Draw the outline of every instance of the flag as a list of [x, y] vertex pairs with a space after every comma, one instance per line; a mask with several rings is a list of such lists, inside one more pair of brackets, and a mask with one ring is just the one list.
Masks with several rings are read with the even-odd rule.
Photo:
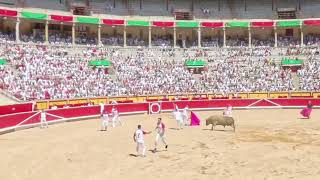
[[200, 124], [200, 120], [194, 112], [191, 112], [191, 119], [190, 126], [199, 126]]

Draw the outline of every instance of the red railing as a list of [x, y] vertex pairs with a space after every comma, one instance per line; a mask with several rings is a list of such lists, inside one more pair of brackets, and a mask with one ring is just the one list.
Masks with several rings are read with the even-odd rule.
[[[320, 106], [320, 98], [280, 98], [278, 99], [224, 99], [202, 100], [171, 101], [157, 102], [130, 103], [116, 104], [117, 105], [108, 104], [104, 107], [107, 111], [111, 112], [111, 108], [115, 105], [120, 113], [138, 113], [136, 112], [144, 113], [149, 111], [150, 103], [159, 103], [163, 111], [169, 111], [173, 110], [175, 103], [179, 108], [183, 108], [188, 105], [190, 109], [219, 109], [230, 105], [236, 108], [264, 108], [268, 107], [277, 108], [297, 108], [306, 106], [310, 100], [315, 107]], [[76, 107], [64, 108], [53, 110], [47, 110], [47, 121], [52, 121], [63, 120], [69, 118], [73, 118], [92, 117], [100, 115], [100, 106], [85, 106], [83, 107]], [[0, 129], [7, 128], [13, 128], [18, 127], [23, 125], [27, 125], [39, 123], [40, 119], [40, 115], [39, 112], [34, 111], [30, 111], [11, 114], [10, 115], [11, 111], [8, 111], [9, 113], [5, 115], [0, 115]]]

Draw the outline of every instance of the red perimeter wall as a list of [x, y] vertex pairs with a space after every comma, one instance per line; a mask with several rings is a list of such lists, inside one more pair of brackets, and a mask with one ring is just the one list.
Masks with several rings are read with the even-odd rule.
[[[245, 108], [254, 107], [274, 107], [280, 105], [280, 107], [301, 106], [306, 106], [309, 100], [316, 106], [320, 106], [320, 99], [306, 98], [300, 99], [296, 98], [294, 99], [270, 99], [266, 100], [262, 99], [225, 99], [205, 100], [183, 101], [177, 101], [173, 102], [169, 101], [161, 102], [161, 106], [162, 110], [173, 110], [175, 103], [180, 109], [188, 105], [190, 109], [221, 108], [225, 107], [230, 104], [234, 107], [241, 107]], [[22, 104], [6, 106], [3, 106], [0, 108], [1, 112], [0, 114], [7, 114], [5, 115], [0, 115], [0, 129], [5, 128], [11, 127], [15, 126], [19, 124], [24, 125], [36, 123], [40, 122], [40, 114], [34, 115], [38, 112], [32, 112], [32, 102], [27, 104]], [[47, 110], [47, 121], [51, 121], [58, 120], [62, 118], [79, 118], [81, 117], [98, 115], [100, 112], [100, 106], [87, 106], [83, 107], [77, 107], [61, 109], [51, 110]], [[153, 102], [146, 102], [144, 103], [128, 103], [113, 105], [105, 105], [105, 109], [110, 113], [112, 108], [115, 105], [120, 113], [141, 112], [149, 112], [149, 103]], [[11, 108], [16, 107], [14, 115], [12, 109]], [[27, 120], [25, 119], [30, 118]]]
[[10, 105], [0, 106], [0, 115], [11, 114], [22, 112], [27, 112], [32, 111], [33, 104], [31, 103], [25, 103], [23, 104], [18, 104]]

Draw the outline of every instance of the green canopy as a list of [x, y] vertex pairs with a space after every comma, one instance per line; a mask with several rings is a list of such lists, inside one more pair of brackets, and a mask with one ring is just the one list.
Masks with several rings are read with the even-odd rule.
[[128, 22], [127, 20], [127, 25], [130, 26], [149, 26], [150, 24], [150, 22], [148, 21], [141, 21], [133, 20], [129, 20]]
[[226, 25], [227, 27], [231, 27], [236, 28], [237, 27], [244, 28], [248, 28], [249, 26], [249, 22], [243, 21], [229, 21], [231, 22], [227, 22]]
[[189, 28], [194, 28], [199, 27], [199, 22], [189, 21], [178, 21], [180, 22], [176, 22], [176, 27]]
[[301, 23], [301, 21], [299, 20], [293, 20], [289, 21], [278, 21], [277, 24], [278, 27], [299, 27]]
[[82, 17], [78, 17], [76, 18], [77, 22], [85, 24], [99, 24], [100, 20], [99, 18], [94, 18]]
[[185, 65], [189, 68], [200, 68], [204, 67], [206, 63], [205, 62], [204, 60], [187, 60], [185, 63]]
[[89, 63], [90, 66], [98, 66], [109, 67], [111, 64], [112, 63], [108, 60], [91, 60]]
[[21, 11], [21, 16], [24, 18], [31, 19], [46, 20], [48, 16], [47, 14], [41, 13], [36, 13], [23, 11], [22, 13]]
[[281, 62], [282, 66], [301, 66], [303, 64], [303, 60], [299, 59], [295, 59], [283, 58]]
[[0, 65], [4, 65], [8, 63], [7, 60], [3, 59], [0, 59]]

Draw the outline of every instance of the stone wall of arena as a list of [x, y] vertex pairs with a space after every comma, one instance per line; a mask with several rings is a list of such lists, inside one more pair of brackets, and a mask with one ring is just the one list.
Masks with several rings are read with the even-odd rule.
[[[190, 110], [220, 110], [230, 104], [236, 109], [278, 108], [301, 108], [307, 105], [308, 101], [312, 102], [315, 108], [320, 107], [320, 93], [303, 92], [299, 93], [244, 93], [237, 97], [230, 96], [228, 97], [209, 95], [188, 95], [180, 96], [180, 100], [173, 100], [174, 96], [156, 96], [134, 97], [99, 98], [87, 99], [86, 100], [94, 103], [96, 105], [90, 106], [83, 104], [84, 99], [74, 100], [44, 101], [37, 102], [35, 110], [27, 110], [33, 108], [34, 104], [30, 103], [25, 105], [29, 107], [23, 112], [10, 112], [7, 114], [0, 115], [0, 133], [5, 133], [15, 131], [15, 130], [38, 126], [40, 121], [40, 113], [37, 109], [43, 109], [52, 105], [71, 103], [80, 102], [81, 105], [75, 103], [73, 107], [61, 108], [63, 107], [54, 110], [50, 109], [46, 110], [48, 124], [54, 123], [94, 118], [99, 117], [100, 111], [100, 107], [99, 103], [105, 103], [105, 109], [110, 112], [112, 107], [116, 106], [121, 116], [122, 115], [126, 115], [144, 113], [156, 113], [169, 112], [173, 110], [175, 104], [181, 109], [188, 105]], [[0, 113], [4, 109], [13, 108], [20, 105], [0, 106]], [[111, 100], [117, 101], [117, 104], [110, 104]]]

